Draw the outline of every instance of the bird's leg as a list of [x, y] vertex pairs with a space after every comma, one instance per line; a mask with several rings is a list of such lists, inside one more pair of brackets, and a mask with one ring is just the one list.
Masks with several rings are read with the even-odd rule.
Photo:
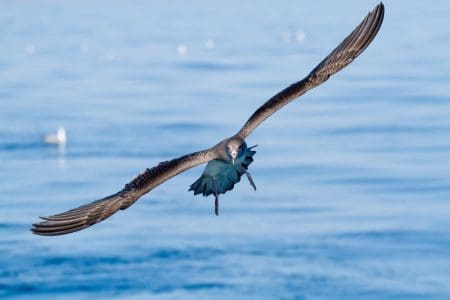
[[247, 178], [250, 184], [256, 192], [256, 186], [253, 180], [251, 175], [245, 168], [241, 167], [240, 168], [240, 172], [246, 175]]
[[212, 178], [212, 182], [213, 192], [215, 197], [214, 208], [215, 215], [218, 216], [219, 214], [219, 195], [218, 195], [216, 182], [214, 177]]
[[250, 173], [247, 171], [245, 171], [245, 173], [251, 186], [252, 186], [255, 191], [256, 191], [256, 186], [252, 178]]

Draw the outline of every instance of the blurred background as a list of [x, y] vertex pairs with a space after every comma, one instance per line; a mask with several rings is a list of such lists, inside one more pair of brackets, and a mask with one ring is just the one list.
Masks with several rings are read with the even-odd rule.
[[[67, 236], [48, 238], [31, 235], [29, 228], [41, 216], [60, 212], [116, 192], [147, 166], [210, 146], [235, 133], [260, 105], [279, 90], [302, 78], [362, 20], [378, 1], [169, 1], [0, 1], [0, 297], [71, 299], [394, 299], [450, 299], [450, 87], [450, 26], [448, 1], [385, 1], [386, 17], [378, 37], [355, 62], [327, 82], [271, 117], [248, 138], [249, 145], [258, 144], [256, 158], [250, 169], [258, 189], [255, 193], [245, 180], [221, 198], [221, 216], [213, 216], [213, 199], [200, 197], [186, 191], [202, 172], [202, 167], [189, 170], [151, 192], [127, 210], [87, 230]], [[67, 130], [66, 146], [44, 144], [43, 134], [55, 133], [59, 126]]]

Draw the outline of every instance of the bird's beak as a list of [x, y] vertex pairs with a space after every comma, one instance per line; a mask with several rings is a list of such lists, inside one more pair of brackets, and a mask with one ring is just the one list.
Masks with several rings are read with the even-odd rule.
[[235, 151], [233, 151], [231, 152], [232, 164], [235, 165], [237, 154], [237, 152]]

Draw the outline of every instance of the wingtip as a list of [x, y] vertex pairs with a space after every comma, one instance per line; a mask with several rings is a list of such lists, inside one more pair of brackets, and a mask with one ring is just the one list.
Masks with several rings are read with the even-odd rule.
[[31, 233], [35, 235], [41, 236], [45, 236], [45, 234], [43, 234], [43, 233], [39, 231], [39, 227], [37, 225], [39, 224], [32, 224], [32, 226], [34, 227], [30, 228]]
[[380, 10], [382, 15], [384, 15], [384, 13], [385, 7], [383, 2], [380, 2], [376, 7], [374, 10], [377, 11], [375, 10]]
[[371, 15], [379, 13], [379, 14], [383, 15], [384, 13], [384, 4], [383, 2], [379, 2], [371, 11], [369, 11], [368, 15]]
[[[31, 228], [29, 229], [33, 234], [38, 235], [42, 235], [39, 232], [40, 223], [33, 223]], [[44, 217], [39, 216], [39, 218], [45, 220]]]

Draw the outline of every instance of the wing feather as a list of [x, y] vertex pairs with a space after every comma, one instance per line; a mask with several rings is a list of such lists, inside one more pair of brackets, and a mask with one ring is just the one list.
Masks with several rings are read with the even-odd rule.
[[348, 65], [365, 50], [378, 33], [384, 18], [384, 6], [381, 2], [365, 18], [328, 56], [324, 59], [303, 79], [295, 83], [276, 94], [259, 108], [249, 119], [236, 135], [244, 139], [258, 126], [271, 115], [287, 104], [311, 89], [326, 81], [329, 77], [342, 69]]
[[129, 207], [143, 195], [147, 193], [162, 183], [182, 172], [188, 169], [216, 158], [215, 150], [210, 149], [204, 151], [196, 152], [170, 161], [164, 162], [150, 169], [147, 169], [136, 177], [121, 190], [115, 194], [68, 211], [51, 216], [45, 217], [40, 217], [45, 221], [33, 224], [32, 232], [39, 235], [50, 236], [66, 234], [78, 231], [84, 229], [102, 221], [114, 214], [119, 210], [123, 210]]

